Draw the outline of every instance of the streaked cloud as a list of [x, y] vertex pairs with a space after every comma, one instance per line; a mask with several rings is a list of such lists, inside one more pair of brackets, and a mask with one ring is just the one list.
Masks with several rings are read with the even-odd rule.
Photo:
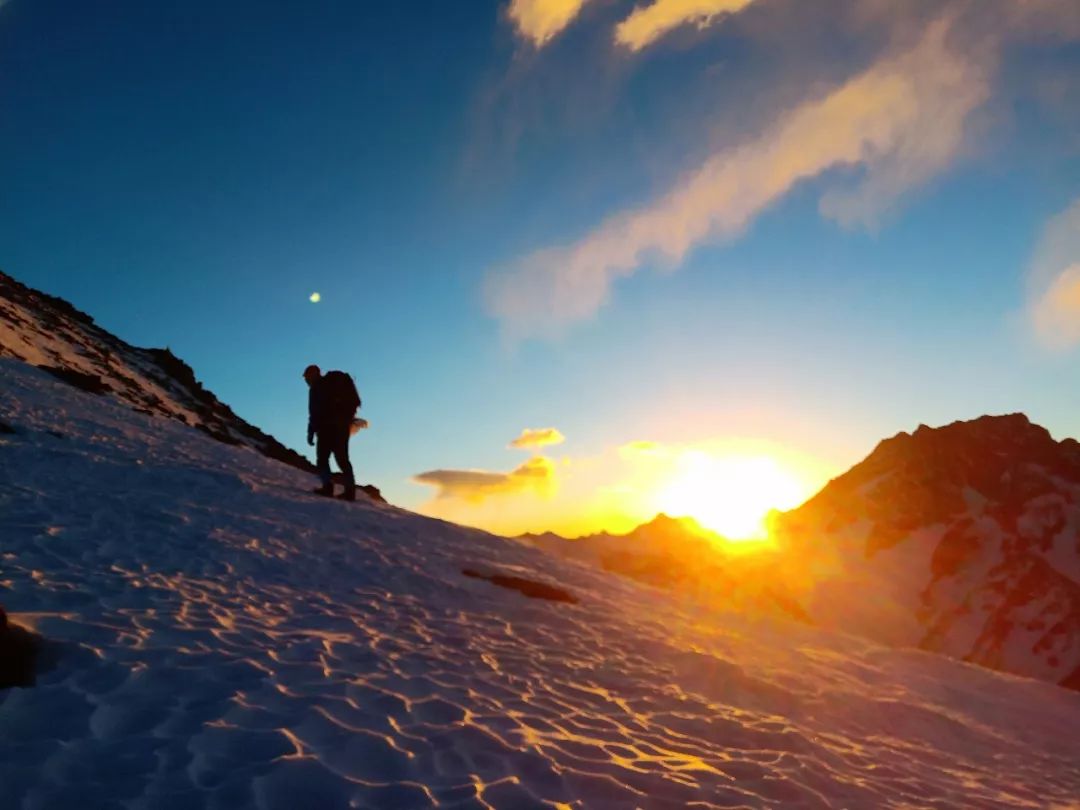
[[488, 279], [485, 290], [486, 305], [511, 337], [551, 336], [594, 315], [607, 301], [612, 283], [651, 261], [677, 265], [691, 248], [708, 240], [730, 239], [741, 233], [755, 217], [800, 182], [841, 167], [852, 182], [826, 192], [821, 201], [821, 213], [846, 224], [874, 222], [896, 199], [947, 167], [962, 148], [965, 121], [990, 96], [989, 60], [953, 50], [947, 42], [951, 25], [942, 21], [930, 26], [914, 46], [887, 56], [824, 97], [805, 103], [778, 117], [774, 125], [755, 140], [714, 154], [665, 194], [644, 207], [614, 215], [576, 243], [537, 251]]
[[736, 13], [751, 4], [755, 0], [654, 0], [650, 4], [638, 7], [626, 18], [615, 27], [615, 42], [634, 51], [641, 50], [674, 29], [689, 24], [705, 27], [721, 16]]
[[1080, 345], [1080, 197], [1072, 205], [1049, 222], [1037, 248], [1030, 279], [1030, 312], [1037, 335], [1043, 344], [1051, 348], [1064, 349]]
[[522, 430], [521, 434], [509, 443], [510, 448], [529, 449], [564, 443], [565, 437], [557, 428], [549, 427], [547, 428], [533, 429], [527, 428]]
[[515, 494], [530, 491], [542, 494], [550, 490], [556, 478], [555, 467], [551, 460], [542, 456], [535, 456], [508, 473], [473, 470], [433, 470], [416, 475], [413, 480], [418, 483], [436, 487], [436, 499], [457, 499], [477, 504], [493, 496]]
[[537, 47], [541, 47], [567, 27], [577, 17], [587, 0], [512, 0], [507, 12], [520, 36], [529, 40]]

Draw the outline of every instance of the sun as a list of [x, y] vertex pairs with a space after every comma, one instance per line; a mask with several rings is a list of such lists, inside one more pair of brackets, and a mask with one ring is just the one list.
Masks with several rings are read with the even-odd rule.
[[687, 450], [679, 457], [672, 476], [659, 490], [656, 500], [659, 510], [673, 516], [689, 516], [705, 527], [731, 540], [740, 541], [762, 539], [767, 535], [765, 520], [770, 510], [792, 508], [805, 497], [804, 487], [797, 477], [771, 457], [734, 455], [717, 457], [703, 451]]

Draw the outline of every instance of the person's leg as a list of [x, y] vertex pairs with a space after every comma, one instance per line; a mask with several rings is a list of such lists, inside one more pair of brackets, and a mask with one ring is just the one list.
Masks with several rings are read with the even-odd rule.
[[346, 425], [344, 430], [340, 431], [335, 437], [335, 442], [333, 450], [335, 460], [344, 478], [345, 486], [344, 494], [348, 497], [353, 497], [355, 493], [355, 482], [353, 469], [349, 458], [348, 447], [350, 436], [350, 429]]
[[330, 458], [333, 448], [332, 437], [325, 431], [321, 431], [317, 434], [316, 451], [316, 462], [317, 472], [322, 483], [321, 493], [333, 495], [333, 490], [330, 466]]

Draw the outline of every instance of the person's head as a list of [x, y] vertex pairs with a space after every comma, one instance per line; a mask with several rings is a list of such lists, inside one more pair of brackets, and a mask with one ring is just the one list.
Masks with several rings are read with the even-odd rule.
[[321, 378], [321, 369], [316, 365], [310, 365], [303, 371], [303, 377], [309, 386], [313, 385], [317, 380]]

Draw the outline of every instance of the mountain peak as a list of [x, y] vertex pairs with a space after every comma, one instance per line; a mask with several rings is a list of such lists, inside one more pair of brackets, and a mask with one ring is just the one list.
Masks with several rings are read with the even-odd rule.
[[658, 512], [653, 519], [639, 526], [638, 528], [667, 529], [681, 528], [689, 518], [679, 518], [673, 517], [663, 512]]
[[832, 491], [845, 491], [882, 481], [885, 475], [910, 474], [923, 470], [922, 485], [942, 490], [971, 486], [985, 494], [1009, 483], [1008, 471], [1031, 464], [1066, 477], [1080, 476], [1080, 444], [1071, 439], [1056, 441], [1046, 429], [1034, 423], [1022, 412], [997, 416], [986, 415], [972, 420], [958, 421], [939, 427], [920, 426], [912, 433], [902, 432], [881, 442], [867, 458], [829, 484], [812, 502]]
[[798, 560], [797, 578], [811, 581], [807, 603], [814, 617], [892, 643], [912, 644], [998, 668], [1066, 683], [1073, 669], [1080, 672], [1080, 455], [1080, 444], [1070, 438], [1060, 442], [1021, 412], [957, 422], [935, 428], [920, 425], [912, 434], [901, 433], [880, 443], [866, 459], [836, 479], [804, 505], [779, 518], [776, 537]]

